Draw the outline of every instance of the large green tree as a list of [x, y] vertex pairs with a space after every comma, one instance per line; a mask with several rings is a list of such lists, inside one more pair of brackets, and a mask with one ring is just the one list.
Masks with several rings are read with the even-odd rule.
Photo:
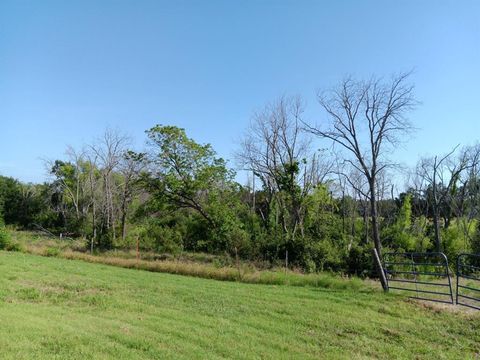
[[234, 209], [238, 204], [238, 185], [233, 181], [234, 172], [228, 169], [224, 160], [218, 157], [210, 144], [199, 144], [187, 136], [184, 129], [173, 126], [166, 126], [158, 125], [147, 131], [150, 146], [149, 157], [149, 171], [145, 179], [148, 190], [156, 202], [164, 205], [171, 211], [186, 209], [198, 214], [206, 223], [213, 241], [218, 242], [213, 247], [219, 249], [229, 247], [229, 239], [239, 237], [243, 239], [245, 235], [234, 213]]

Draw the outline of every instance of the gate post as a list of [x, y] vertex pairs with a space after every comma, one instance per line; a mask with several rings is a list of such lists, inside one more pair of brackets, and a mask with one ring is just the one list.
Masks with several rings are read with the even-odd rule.
[[378, 253], [376, 248], [373, 248], [373, 252], [374, 262], [375, 264], [379, 275], [383, 290], [386, 292], [388, 291], [388, 284], [383, 267]]
[[460, 255], [457, 255], [456, 264], [456, 295], [455, 304], [459, 305], [459, 286], [460, 268], [460, 261], [462, 254], [458, 254]]

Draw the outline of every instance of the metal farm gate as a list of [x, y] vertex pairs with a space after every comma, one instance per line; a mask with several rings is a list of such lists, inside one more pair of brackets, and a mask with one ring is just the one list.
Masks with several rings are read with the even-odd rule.
[[420, 253], [410, 252], [408, 253], [385, 253], [384, 257], [383, 270], [387, 281], [388, 289], [404, 292], [411, 294], [410, 298], [445, 303], [450, 304], [454, 304], [454, 299], [450, 277], [447, 257], [442, 253]]
[[459, 305], [464, 306], [478, 310], [480, 310], [480, 254], [468, 254], [464, 253], [459, 255], [457, 258], [457, 266], [456, 273], [457, 271], [456, 286], [456, 303]]

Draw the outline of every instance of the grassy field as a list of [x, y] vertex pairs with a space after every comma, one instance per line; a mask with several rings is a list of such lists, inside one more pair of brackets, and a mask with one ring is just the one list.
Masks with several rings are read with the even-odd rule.
[[136, 252], [129, 250], [116, 250], [96, 252], [92, 255], [85, 251], [85, 239], [65, 240], [29, 231], [10, 231], [12, 241], [9, 244], [10, 250], [50, 257], [56, 257], [73, 260], [80, 260], [93, 263], [158, 272], [197, 277], [216, 280], [233, 281], [255, 284], [306, 286], [341, 289], [361, 290], [367, 286], [371, 286], [373, 282], [367, 282], [355, 277], [344, 278], [343, 281], [338, 281], [338, 276], [327, 272], [312, 273], [306, 274], [301, 271], [274, 267], [259, 266], [251, 262], [238, 262], [227, 256], [214, 255], [202, 253], [183, 253], [175, 255], [150, 252], [140, 252], [140, 258], [136, 259]]
[[409, 302], [399, 296], [385, 295], [375, 290], [324, 289], [320, 288], [246, 284], [235, 282], [226, 282], [121, 268], [64, 259], [43, 257], [19, 253], [0, 252], [0, 346], [2, 359], [95, 359], [224, 358], [250, 359], [255, 358], [279, 359], [284, 358], [398, 358], [466, 359], [478, 357], [480, 350], [480, 317], [476, 314], [436, 310]]

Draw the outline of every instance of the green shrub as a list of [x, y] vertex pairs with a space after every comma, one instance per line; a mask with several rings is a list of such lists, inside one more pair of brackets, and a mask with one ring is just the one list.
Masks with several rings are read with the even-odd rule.
[[45, 251], [44, 255], [50, 257], [55, 257], [59, 255], [60, 253], [60, 249], [56, 247], [48, 247]]
[[371, 276], [374, 274], [372, 266], [373, 262], [372, 257], [372, 248], [368, 245], [362, 246], [358, 244], [352, 244], [348, 253], [347, 261], [347, 273], [352, 274], [363, 277]]
[[183, 251], [182, 233], [175, 227], [171, 227], [167, 225], [164, 225], [157, 221], [153, 220], [141, 225], [137, 225], [134, 229], [131, 230], [127, 238], [127, 243], [130, 248], [135, 248], [137, 239], [138, 238], [141, 249], [163, 253], [177, 254]]
[[5, 249], [5, 250], [9, 251], [20, 252], [25, 252], [25, 249], [23, 245], [17, 242], [10, 242]]
[[480, 254], [480, 220], [476, 225], [474, 234], [471, 241], [471, 250], [473, 253]]
[[8, 248], [11, 244], [11, 238], [10, 234], [5, 227], [0, 225], [0, 250], [8, 250]]
[[343, 247], [329, 239], [322, 239], [315, 242], [310, 238], [305, 249], [305, 255], [302, 262], [303, 267], [309, 272], [316, 271], [339, 271], [343, 268], [344, 262], [344, 251]]
[[452, 224], [451, 226], [446, 229], [442, 229], [441, 233], [442, 247], [443, 251], [449, 260], [453, 264], [455, 260], [458, 255], [466, 250], [466, 242], [463, 236], [462, 230]]

